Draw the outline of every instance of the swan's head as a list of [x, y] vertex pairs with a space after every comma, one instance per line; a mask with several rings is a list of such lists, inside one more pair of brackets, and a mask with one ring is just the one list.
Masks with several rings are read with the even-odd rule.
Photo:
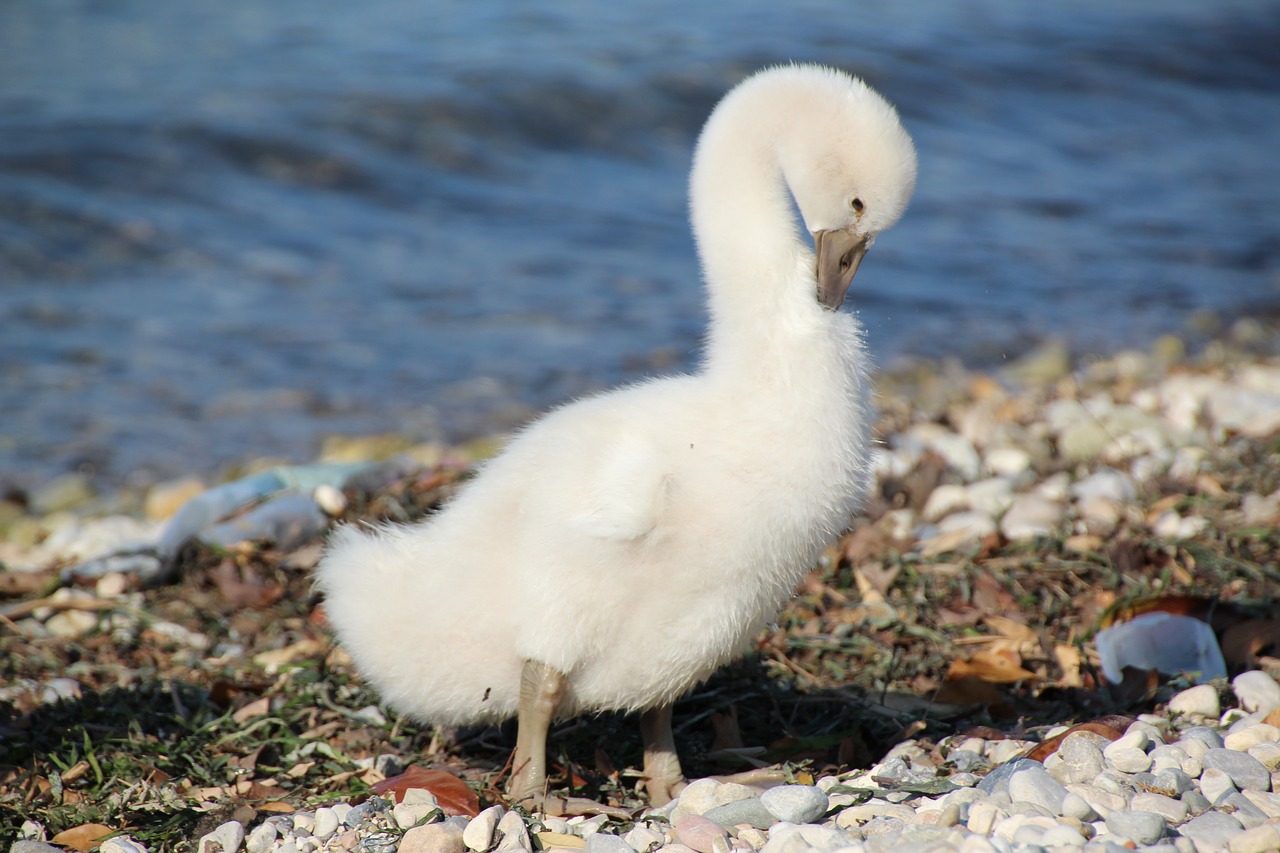
[[794, 66], [762, 72], [753, 82], [775, 86], [780, 118], [783, 122], [778, 152], [784, 179], [807, 230], [813, 237], [817, 262], [818, 300], [829, 309], [839, 308], [864, 255], [879, 234], [900, 219], [914, 188], [917, 166], [914, 147], [892, 106], [862, 81], [839, 71], [817, 66]]

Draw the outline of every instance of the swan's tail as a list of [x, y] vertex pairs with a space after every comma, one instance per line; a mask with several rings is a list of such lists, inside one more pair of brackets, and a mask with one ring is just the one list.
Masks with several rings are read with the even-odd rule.
[[492, 606], [494, 592], [486, 588], [457, 556], [444, 549], [430, 530], [421, 526], [369, 528], [346, 526], [336, 530], [316, 571], [316, 584], [326, 597], [324, 607], [331, 628], [358, 668], [392, 706], [422, 720], [451, 724], [505, 719], [514, 713], [518, 699], [519, 661], [514, 656], [510, 629], [499, 616], [504, 610]]

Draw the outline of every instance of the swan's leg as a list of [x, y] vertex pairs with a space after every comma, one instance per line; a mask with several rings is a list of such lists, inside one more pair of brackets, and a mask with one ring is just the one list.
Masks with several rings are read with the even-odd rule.
[[669, 704], [646, 710], [641, 717], [641, 729], [644, 746], [644, 771], [643, 784], [653, 807], [659, 807], [669, 802], [684, 788], [686, 784], [677, 754], [672, 731], [672, 708]]
[[548, 729], [565, 695], [566, 677], [552, 667], [535, 661], [526, 661], [522, 671], [519, 701], [517, 742], [507, 794], [510, 799], [532, 810], [555, 815], [604, 814], [625, 819], [632, 817], [629, 811], [579, 798], [551, 797], [546, 791], [546, 746]]

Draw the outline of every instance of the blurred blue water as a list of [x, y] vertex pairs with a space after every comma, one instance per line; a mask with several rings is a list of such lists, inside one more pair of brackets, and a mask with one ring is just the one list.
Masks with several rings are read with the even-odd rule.
[[954, 355], [994, 363], [1047, 335], [1065, 337], [1081, 352], [1144, 344], [1204, 307], [1228, 316], [1280, 308], [1280, 3], [1263, 0], [1085, 0], [1053, 6], [1004, 0], [738, 2], [733, 4], [558, 2], [536, 10], [501, 2], [258, 0], [42, 0], [0, 4], [0, 483], [25, 484], [86, 464], [106, 479], [155, 479], [264, 453], [307, 460], [324, 433], [397, 431], [420, 435], [464, 434], [512, 419], [511, 404], [536, 407], [652, 371], [692, 365], [704, 319], [684, 204], [690, 148], [705, 114], [724, 90], [760, 65], [790, 60], [826, 61], [862, 75], [897, 104], [921, 154], [919, 191], [904, 221], [878, 242], [850, 294], [881, 364], [903, 355]]

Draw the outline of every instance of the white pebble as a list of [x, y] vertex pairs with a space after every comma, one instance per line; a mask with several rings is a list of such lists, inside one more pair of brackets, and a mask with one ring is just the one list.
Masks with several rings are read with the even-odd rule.
[[474, 851], [486, 851], [492, 846], [496, 828], [506, 810], [500, 805], [494, 805], [482, 811], [468, 823], [463, 835], [463, 840], [467, 847]]
[[147, 848], [139, 842], [126, 835], [109, 839], [103, 843], [99, 848], [99, 853], [147, 853]]
[[267, 821], [254, 828], [248, 835], [245, 844], [247, 853], [268, 853], [278, 838], [278, 830], [274, 823]]
[[314, 835], [322, 840], [328, 839], [338, 828], [340, 822], [337, 815], [332, 808], [326, 807], [317, 808], [315, 815], [315, 822]]
[[1168, 704], [1168, 709], [1171, 714], [1178, 714], [1211, 718], [1216, 718], [1221, 712], [1217, 689], [1210, 684], [1200, 684], [1182, 691], [1175, 695]]
[[1269, 674], [1255, 670], [1242, 673], [1232, 680], [1232, 687], [1241, 707], [1249, 713], [1261, 712], [1265, 715], [1280, 707], [1280, 686]]
[[224, 823], [200, 839], [197, 847], [198, 853], [237, 853], [244, 839], [244, 827], [240, 822], [232, 820]]

